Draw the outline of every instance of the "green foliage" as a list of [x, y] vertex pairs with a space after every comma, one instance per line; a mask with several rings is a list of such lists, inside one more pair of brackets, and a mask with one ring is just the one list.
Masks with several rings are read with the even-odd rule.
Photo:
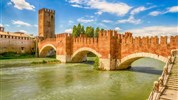
[[72, 36], [75, 37], [77, 36], [77, 28], [74, 24], [73, 29]]
[[94, 37], [98, 37], [98, 36], [100, 29], [98, 26], [95, 30]]
[[102, 31], [104, 31], [103, 27], [101, 30]]
[[94, 69], [99, 69], [99, 57], [96, 57], [94, 61]]
[[83, 25], [81, 29], [81, 34], [85, 34], [85, 30]]
[[45, 60], [42, 61], [43, 65], [44, 64], [48, 62]]
[[80, 36], [82, 27], [81, 26], [80, 22], [77, 27], [77, 36]]
[[94, 37], [94, 28], [90, 26], [89, 26], [87, 27], [86, 28], [86, 36], [89, 37]]
[[18, 54], [14, 52], [6, 52], [1, 54], [0, 55], [0, 59], [15, 59], [19, 58], [21, 59], [28, 58], [32, 58], [36, 56], [34, 54], [26, 53]]
[[[81, 35], [79, 34], [84, 34], [88, 37], [98, 37], [98, 32], [99, 34], [100, 28], [98, 26], [95, 30], [94, 27], [90, 26], [87, 26], [85, 30], [84, 26], [79, 23], [76, 27], [76, 25], [73, 26], [72, 36], [75, 37], [77, 37]], [[101, 29], [101, 30], [105, 30], [103, 29]]]
[[94, 53], [90, 52], [87, 54], [87, 57], [96, 57], [96, 55]]
[[62, 63], [58, 60], [43, 60], [41, 61], [34, 61], [30, 64], [40, 64], [53, 63]]

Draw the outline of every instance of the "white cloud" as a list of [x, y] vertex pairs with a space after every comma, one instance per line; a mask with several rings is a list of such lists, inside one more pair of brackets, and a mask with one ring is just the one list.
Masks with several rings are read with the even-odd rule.
[[115, 30], [118, 31], [123, 30], [119, 27], [115, 27], [114, 31]]
[[114, 21], [108, 20], [102, 20], [102, 22], [107, 23], [112, 23]]
[[72, 4], [70, 5], [76, 4], [84, 6], [83, 8], [97, 9], [99, 13], [95, 13], [98, 14], [103, 14], [100, 12], [105, 12], [113, 14], [116, 14], [118, 16], [124, 16], [127, 12], [128, 14], [128, 11], [133, 7], [131, 7], [125, 3], [114, 3], [108, 2], [104, 0], [66, 0], [70, 3]]
[[83, 0], [67, 0], [71, 3], [76, 3], [80, 4]]
[[77, 19], [78, 22], [85, 23], [93, 22], [95, 20], [91, 19], [88, 19], [81, 18]]
[[143, 6], [136, 8], [132, 10], [130, 14], [133, 15], [134, 15], [142, 11], [146, 10], [147, 9]]
[[38, 25], [34, 25], [34, 27], [38, 27]]
[[98, 9], [100, 11], [109, 13], [114, 14], [116, 14], [118, 16], [122, 16], [126, 14], [127, 12], [128, 14], [128, 12], [131, 8], [131, 7], [124, 3], [110, 3], [105, 1], [95, 0], [90, 0], [92, 1], [88, 2], [88, 4], [91, 8]]
[[72, 4], [71, 6], [79, 8], [82, 8], [82, 6], [77, 4]]
[[94, 16], [90, 16], [90, 18], [94, 18]]
[[9, 27], [11, 25], [5, 24], [5, 27]]
[[69, 22], [69, 24], [75, 23], [71, 20], [67, 21]]
[[157, 16], [163, 13], [159, 11], [152, 11], [154, 12], [150, 12], [149, 15], [153, 16]]
[[118, 20], [117, 23], [126, 23], [139, 24], [141, 23], [141, 19], [135, 19], [134, 16], [131, 16], [127, 19]]
[[166, 9], [168, 10], [166, 11], [173, 13], [178, 12], [178, 6], [174, 6]]
[[94, 13], [97, 15], [102, 15], [103, 12], [101, 11], [99, 11]]
[[27, 33], [27, 31], [23, 30], [19, 30], [19, 32]]
[[20, 10], [26, 9], [27, 10], [33, 10], [34, 11], [35, 10], [35, 6], [33, 5], [32, 5], [24, 0], [11, 0], [11, 1], [14, 5], [14, 7]]
[[140, 6], [140, 7], [133, 9], [130, 14], [133, 15], [137, 14], [143, 11], [148, 10], [155, 7], [156, 6], [152, 6], [147, 8], [143, 6]]
[[68, 33], [72, 33], [72, 29], [67, 29], [63, 32]]
[[9, 27], [11, 25], [5, 24], [6, 25], [1, 24], [0, 23], [0, 27]]
[[178, 26], [148, 26], [150, 27], [145, 27], [137, 29], [126, 30], [128, 33], [128, 31], [133, 33], [133, 35], [138, 36], [162, 36], [163, 35], [168, 36], [177, 35], [178, 33]]
[[10, 2], [8, 2], [7, 5], [12, 5], [12, 3]]
[[0, 27], [4, 27], [3, 24], [0, 24]]
[[173, 6], [166, 9], [168, 10], [165, 11], [153, 11], [148, 14], [152, 16], [157, 16], [163, 14], [170, 13], [174, 13], [178, 12], [178, 6]]
[[12, 24], [18, 25], [21, 26], [33, 26], [31, 24], [18, 20], [12, 20]]

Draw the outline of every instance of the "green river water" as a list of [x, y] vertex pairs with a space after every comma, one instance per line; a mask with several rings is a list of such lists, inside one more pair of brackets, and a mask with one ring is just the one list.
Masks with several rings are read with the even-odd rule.
[[133, 66], [130, 70], [116, 71], [100, 71], [94, 70], [92, 64], [82, 64], [78, 63], [72, 64], [54, 64], [22, 65], [15, 65], [11, 66], [5, 65], [0, 68], [0, 99], [3, 100], [146, 100], [148, 97], [152, 88], [154, 80], [157, 80], [161, 73], [164, 65], [165, 64], [160, 61], [148, 58], [143, 58], [136, 61], [131, 65]]

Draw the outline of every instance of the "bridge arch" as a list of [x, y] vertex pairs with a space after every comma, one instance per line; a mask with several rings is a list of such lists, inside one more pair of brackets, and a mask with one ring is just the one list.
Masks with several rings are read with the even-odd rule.
[[39, 56], [42, 57], [46, 57], [47, 53], [52, 49], [54, 49], [56, 52], [57, 48], [52, 44], [45, 44], [39, 51]]
[[81, 62], [85, 60], [85, 55], [86, 57], [87, 53], [91, 52], [97, 56], [97, 57], [101, 57], [101, 54], [99, 53], [95, 50], [91, 48], [86, 47], [82, 47], [84, 48], [81, 48], [77, 50], [72, 54], [71, 59], [72, 62]]
[[117, 69], [126, 69], [132, 66], [130, 66], [131, 64], [131, 63], [141, 58], [145, 58], [146, 57], [156, 59], [166, 63], [168, 60], [168, 58], [164, 57], [163, 56], [150, 53], [140, 52], [142, 53], [137, 53], [131, 54], [121, 59], [117, 67]]

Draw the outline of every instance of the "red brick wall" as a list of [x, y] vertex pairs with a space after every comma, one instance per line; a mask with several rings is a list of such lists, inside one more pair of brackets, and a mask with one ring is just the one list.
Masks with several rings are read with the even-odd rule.
[[151, 53], [159, 55], [166, 57], [169, 56], [172, 49], [178, 49], [178, 36], [171, 36], [170, 39], [170, 43], [168, 43], [168, 37], [164, 36], [163, 36], [159, 38], [157, 36], [151, 37], [133, 37], [132, 34], [133, 33], [127, 32], [124, 34], [119, 34], [115, 31], [109, 30], [107, 31], [100, 31], [99, 36], [98, 38], [92, 38], [86, 37], [81, 35], [80, 37], [72, 37], [71, 34], [65, 34], [67, 33], [62, 34], [58, 34], [56, 35], [56, 39], [46, 39], [40, 42], [39, 44], [39, 48], [43, 48], [41, 47], [48, 43], [50, 43], [57, 47], [57, 55], [71, 55], [76, 51], [81, 48], [86, 47], [94, 49], [96, 51], [102, 55], [101, 59], [102, 58], [105, 58], [120, 59], [131, 54], [136, 53], [142, 52]]
[[127, 33], [123, 36], [121, 46], [121, 58], [125, 57], [126, 56], [134, 53], [141, 52], [151, 53], [159, 55], [166, 57], [168, 57], [170, 54], [172, 49], [176, 49], [178, 46], [178, 40], [177, 38], [178, 36], [171, 36], [170, 39], [170, 43], [168, 43], [168, 37], [166, 36], [161, 36], [159, 39], [157, 36], [151, 37], [136, 37], [128, 36]]

